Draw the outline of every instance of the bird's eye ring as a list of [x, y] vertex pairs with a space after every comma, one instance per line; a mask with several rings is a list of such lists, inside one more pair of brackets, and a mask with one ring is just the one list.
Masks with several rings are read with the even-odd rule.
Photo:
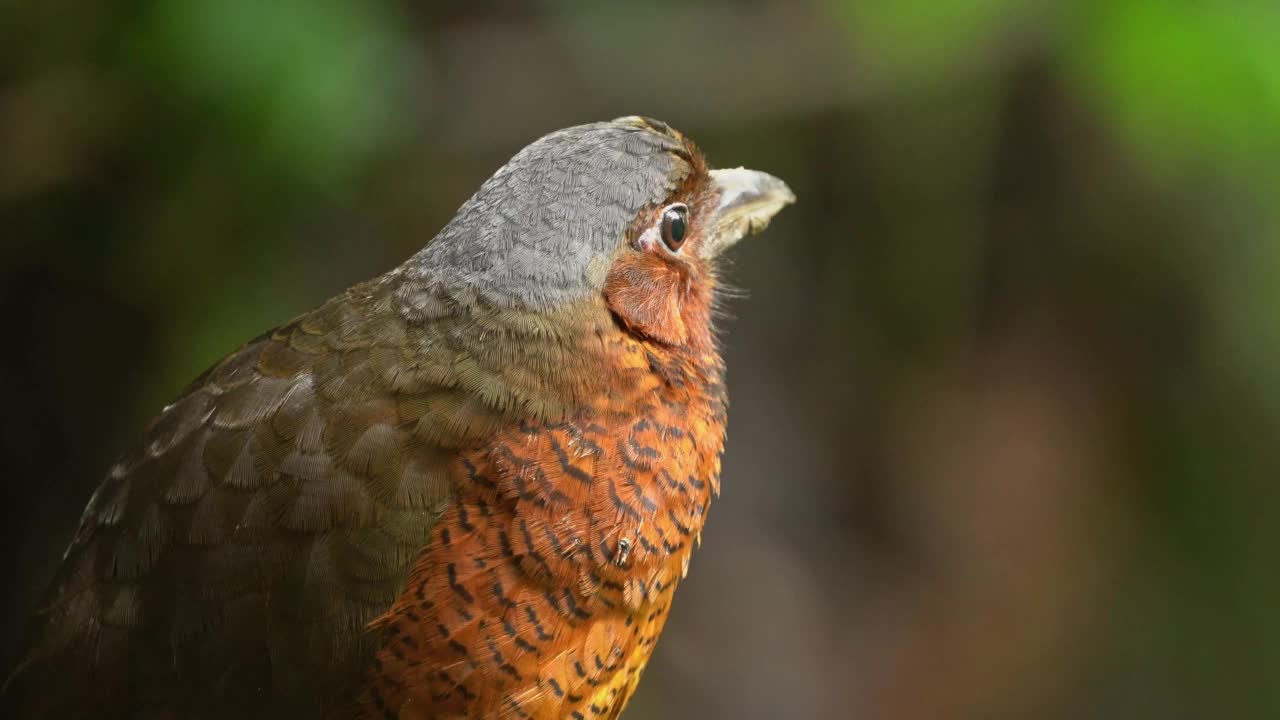
[[678, 253], [685, 242], [688, 230], [688, 207], [680, 202], [670, 206], [662, 212], [661, 233], [663, 242], [671, 252]]

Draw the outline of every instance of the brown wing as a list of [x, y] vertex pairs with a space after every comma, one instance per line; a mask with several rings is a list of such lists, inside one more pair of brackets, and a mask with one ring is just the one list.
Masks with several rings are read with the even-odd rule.
[[390, 290], [375, 283], [355, 290], [312, 313], [237, 350], [200, 378], [150, 425], [138, 446], [121, 458], [93, 496], [33, 629], [34, 647], [6, 684], [4, 704], [29, 717], [316, 717], [346, 694], [373, 654], [373, 641], [365, 626], [389, 607], [451, 492], [447, 472], [451, 434], [435, 426], [431, 412], [463, 403], [445, 381], [450, 361], [422, 354], [432, 329], [407, 325], [391, 307]]

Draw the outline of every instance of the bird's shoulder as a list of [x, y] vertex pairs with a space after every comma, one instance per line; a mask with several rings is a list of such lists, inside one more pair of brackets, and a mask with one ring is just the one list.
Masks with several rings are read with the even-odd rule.
[[[376, 282], [362, 285], [243, 345], [202, 374], [152, 421], [135, 444], [115, 462], [84, 510], [78, 529], [33, 624], [32, 651], [11, 678], [5, 695], [41, 696], [58, 709], [161, 706], [217, 688], [213, 706], [251, 700], [305, 709], [325, 699], [315, 694], [317, 677], [336, 691], [370, 652], [363, 628], [392, 602], [404, 576], [451, 496], [449, 458], [497, 420], [458, 375], [466, 349], [448, 339], [465, 333], [449, 318], [411, 320], [396, 308], [393, 285]], [[94, 678], [72, 698], [58, 686], [80, 671]]]

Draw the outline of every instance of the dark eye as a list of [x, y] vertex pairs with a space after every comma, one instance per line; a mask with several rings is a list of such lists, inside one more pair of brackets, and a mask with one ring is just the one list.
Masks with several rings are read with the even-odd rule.
[[686, 239], [688, 222], [688, 208], [683, 204], [674, 204], [663, 212], [661, 229], [663, 242], [671, 252], [679, 252]]

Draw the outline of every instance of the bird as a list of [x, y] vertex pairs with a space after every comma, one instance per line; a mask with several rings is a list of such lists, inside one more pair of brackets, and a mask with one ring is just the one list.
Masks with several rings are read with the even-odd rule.
[[26, 649], [2, 688], [6, 718], [574, 718], [618, 718], [638, 685], [719, 488], [727, 415], [725, 368], [715, 323], [722, 294], [718, 270], [725, 249], [764, 226], [796, 197], [780, 178], [745, 168], [713, 169], [690, 139], [661, 121], [636, 116], [560, 129], [530, 143], [480, 186], [436, 236], [403, 264], [234, 349], [184, 389], [113, 464], [89, 501], [47, 593], [34, 613]]

